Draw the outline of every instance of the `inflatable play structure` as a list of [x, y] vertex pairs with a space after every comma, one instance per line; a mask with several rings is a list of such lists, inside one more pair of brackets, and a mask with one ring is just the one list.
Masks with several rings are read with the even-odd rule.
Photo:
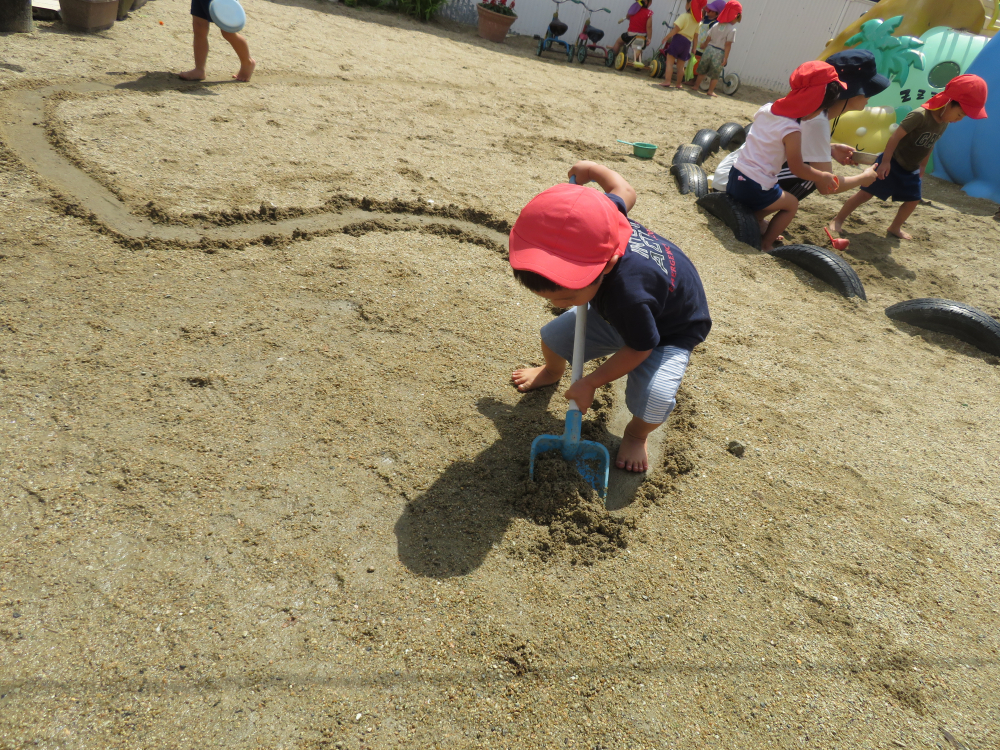
[[[986, 103], [988, 118], [980, 120], [965, 119], [949, 127], [936, 145], [934, 153], [934, 175], [963, 186], [963, 190], [970, 196], [989, 199], [1000, 204], [1000, 149], [997, 145], [1000, 137], [1000, 109], [995, 100]], [[1000, 38], [994, 36], [966, 71], [984, 78], [994, 97], [1000, 95]]]
[[[992, 90], [1000, 94], [997, 66], [1000, 61], [1000, 48], [990, 39], [1000, 27], [1000, 0], [883, 0], [831, 40], [819, 59], [849, 48], [867, 49], [874, 54], [878, 71], [893, 82], [888, 89], [870, 100], [866, 110], [844, 114], [833, 125], [833, 140], [869, 152], [880, 152], [899, 123], [910, 111], [941, 91], [952, 78], [965, 73], [974, 73], [997, 86]], [[1000, 198], [1000, 151], [987, 133], [996, 132], [999, 122], [981, 126], [965, 121], [949, 128], [935, 151], [933, 174], [963, 185], [972, 183], [970, 196]]]

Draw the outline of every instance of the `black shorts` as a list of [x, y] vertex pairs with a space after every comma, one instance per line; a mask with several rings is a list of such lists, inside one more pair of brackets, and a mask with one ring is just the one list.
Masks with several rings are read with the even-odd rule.
[[635, 34], [630, 34], [629, 32], [625, 32], [620, 36], [622, 41], [627, 44], [633, 40], [637, 35]]
[[191, 0], [191, 15], [201, 18], [210, 22], [213, 22], [209, 11], [210, 0]]
[[795, 175], [790, 170], [786, 161], [777, 175], [778, 184], [784, 191], [791, 194], [801, 201], [816, 190], [816, 186], [814, 182], [801, 179]]

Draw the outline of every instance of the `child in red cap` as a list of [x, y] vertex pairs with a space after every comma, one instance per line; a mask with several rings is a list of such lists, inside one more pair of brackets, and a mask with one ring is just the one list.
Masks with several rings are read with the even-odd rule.
[[[525, 206], [511, 230], [508, 253], [515, 278], [528, 289], [561, 309], [590, 303], [585, 346], [585, 359], [610, 358], [571, 386], [566, 393], [585, 413], [592, 403], [596, 389], [627, 374], [626, 405], [633, 417], [625, 429], [615, 466], [640, 473], [648, 469], [647, 436], [668, 418], [693, 348], [706, 338], [712, 324], [702, 283], [692, 263], [678, 247], [626, 217], [636, 200], [636, 192], [622, 176], [603, 165], [581, 160], [568, 172], [579, 184], [559, 184], [541, 193]], [[572, 354], [576, 313], [570, 309], [541, 329], [544, 365], [516, 370], [511, 377], [520, 392], [558, 383]], [[583, 185], [591, 180], [598, 182], [604, 194]]]
[[710, 81], [706, 96], [715, 97], [715, 89], [724, 69], [728, 62], [729, 55], [736, 36], [736, 26], [742, 19], [742, 4], [736, 0], [728, 0], [718, 16], [718, 22], [709, 29], [701, 44], [703, 52], [698, 65], [698, 72], [693, 85], [695, 91], [699, 91], [703, 80], [707, 77]]
[[985, 104], [988, 92], [986, 82], [978, 76], [966, 74], [952, 79], [943, 90], [906, 116], [889, 139], [884, 150], [876, 162], [877, 180], [868, 186], [862, 188], [847, 201], [828, 227], [833, 231], [840, 232], [844, 222], [856, 208], [874, 197], [902, 202], [887, 232], [906, 241], [913, 237], [901, 228], [921, 200], [922, 177], [934, 146], [949, 124], [957, 122], [966, 116], [976, 119], [986, 118]]
[[[761, 107], [755, 115], [753, 126], [729, 174], [725, 192], [754, 212], [761, 227], [761, 250], [769, 252], [797, 211], [799, 201], [795, 196], [782, 190], [778, 183], [778, 176], [784, 165], [797, 177], [814, 182], [821, 193], [829, 193], [836, 189], [837, 180], [834, 174], [820, 171], [804, 163], [801, 150], [802, 130], [801, 122], [815, 117], [834, 103], [846, 87], [839, 79], [835, 68], [826, 62], [810, 61], [798, 67], [790, 77], [791, 92], [787, 96]], [[765, 217], [776, 212], [768, 224]]]

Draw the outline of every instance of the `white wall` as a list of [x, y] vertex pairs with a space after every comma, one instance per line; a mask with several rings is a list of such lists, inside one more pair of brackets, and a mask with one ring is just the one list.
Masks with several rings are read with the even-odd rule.
[[[739, 74], [744, 83], [780, 92], [787, 90], [789, 75], [798, 65], [819, 55], [829, 39], [876, 4], [867, 0], [741, 0], [744, 8], [728, 67]], [[531, 36], [544, 34], [556, 6], [552, 0], [518, 0], [515, 8], [518, 17], [511, 29], [512, 33]], [[584, 0], [592, 7], [607, 7], [613, 12], [595, 14], [591, 23], [606, 32], [603, 42], [610, 43], [627, 28], [627, 24], [618, 24], [634, 0]], [[654, 44], [658, 44], [667, 30], [662, 21], [672, 22], [684, 9], [684, 0], [653, 0], [651, 7], [654, 13]], [[473, 24], [477, 23], [476, 0], [453, 0], [442, 8], [441, 15], [457, 21]], [[582, 27], [585, 12], [582, 6], [570, 2], [559, 5], [559, 18], [570, 27], [563, 38], [572, 41]]]
[[846, 0], [750, 0], [744, 3], [743, 19], [737, 29], [737, 38], [730, 56], [730, 68], [739, 74], [743, 82], [780, 92], [787, 91], [789, 74], [801, 63], [815, 58], [821, 53], [829, 39], [869, 9], [874, 3]]
[[[511, 29], [511, 33], [530, 36], [543, 36], [557, 6], [552, 0], [517, 0], [515, 8], [518, 17]], [[591, 23], [606, 33], [600, 44], [610, 44], [627, 29], [627, 22], [619, 24], [635, 0], [583, 0], [591, 8], [608, 8], [612, 13], [599, 12], [593, 15]], [[664, 21], [671, 22], [684, 11], [685, 0], [653, 0], [652, 9], [654, 13], [654, 45], [658, 43], [669, 30], [660, 23]], [[582, 28], [586, 13], [582, 6], [572, 2], [563, 2], [558, 7], [560, 20], [567, 24], [569, 28], [562, 38], [573, 43]], [[439, 14], [452, 20], [472, 24], [477, 24], [476, 0], [452, 0], [440, 10]]]

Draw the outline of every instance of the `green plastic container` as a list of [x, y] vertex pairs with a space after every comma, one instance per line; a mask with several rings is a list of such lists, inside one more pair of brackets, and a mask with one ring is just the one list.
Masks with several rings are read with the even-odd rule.
[[647, 159], [653, 158], [658, 147], [654, 144], [641, 142], [630, 142], [618, 139], [617, 142], [633, 146], [633, 154], [637, 157]]
[[634, 155], [640, 158], [650, 159], [653, 158], [658, 147], [654, 144], [637, 142], [633, 144], [633, 151]]

